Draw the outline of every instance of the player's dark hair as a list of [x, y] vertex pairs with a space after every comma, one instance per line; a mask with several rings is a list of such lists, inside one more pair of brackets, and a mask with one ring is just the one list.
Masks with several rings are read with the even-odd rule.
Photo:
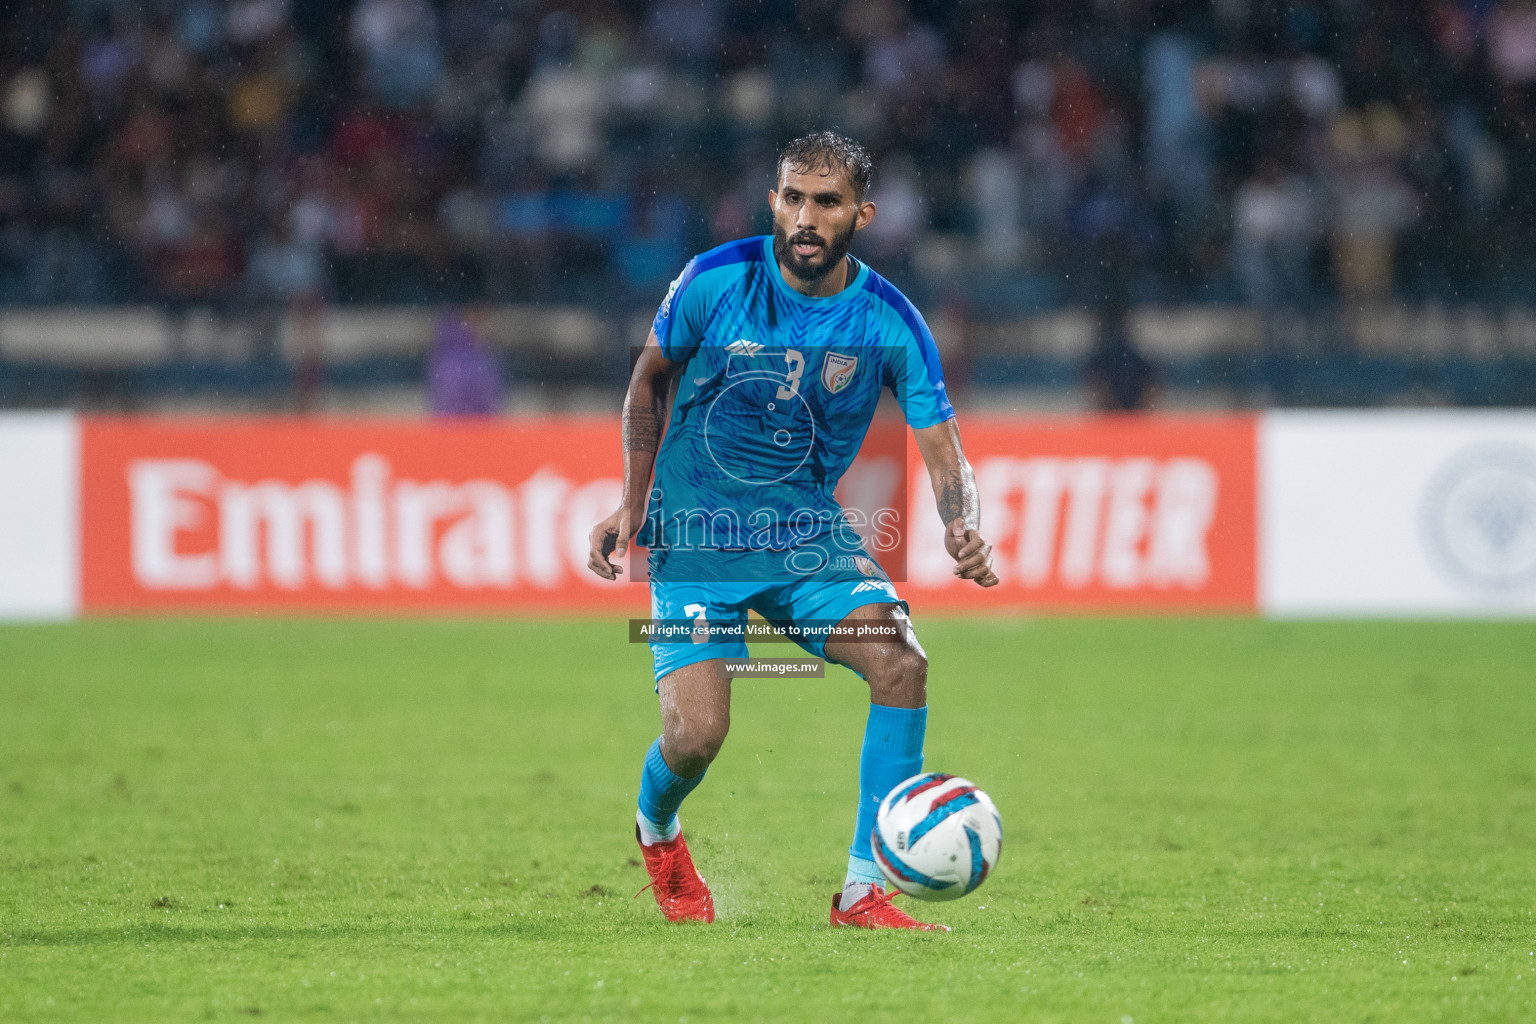
[[807, 173], [825, 171], [829, 173], [839, 170], [846, 171], [853, 186], [856, 201], [862, 202], [871, 182], [872, 172], [872, 160], [867, 150], [857, 142], [829, 131], [823, 131], [810, 134], [791, 141], [781, 149], [778, 162], [778, 178], [788, 168]]

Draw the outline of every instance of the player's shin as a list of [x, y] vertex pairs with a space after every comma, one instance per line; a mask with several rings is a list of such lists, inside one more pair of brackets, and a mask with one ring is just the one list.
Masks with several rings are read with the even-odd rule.
[[678, 775], [668, 766], [661, 752], [661, 739], [657, 738], [650, 747], [645, 757], [638, 802], [637, 822], [642, 840], [647, 845], [675, 839], [681, 830], [676, 813], [682, 802], [702, 781], [705, 772], [685, 778]]
[[873, 858], [871, 835], [881, 801], [898, 783], [921, 772], [927, 713], [927, 707], [911, 709], [871, 704], [860, 761], [860, 797], [844, 890], [843, 907], [850, 906], [868, 892], [868, 886], [883, 883], [883, 877]]

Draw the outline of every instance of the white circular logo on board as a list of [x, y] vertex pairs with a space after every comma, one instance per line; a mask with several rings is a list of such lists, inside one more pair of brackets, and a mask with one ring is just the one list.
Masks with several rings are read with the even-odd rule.
[[1515, 443], [1478, 445], [1454, 455], [1435, 474], [1424, 491], [1422, 518], [1426, 548], [1441, 571], [1458, 583], [1488, 594], [1508, 594], [1536, 586], [1536, 450]]

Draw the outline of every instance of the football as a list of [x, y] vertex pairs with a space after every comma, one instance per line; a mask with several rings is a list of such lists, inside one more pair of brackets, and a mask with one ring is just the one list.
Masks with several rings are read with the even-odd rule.
[[999, 856], [1002, 836], [1000, 816], [989, 796], [965, 778], [941, 773], [925, 773], [905, 780], [889, 793], [880, 806], [872, 838], [875, 859], [886, 878], [897, 889], [919, 899], [939, 901], [954, 899], [974, 891], [993, 869]]

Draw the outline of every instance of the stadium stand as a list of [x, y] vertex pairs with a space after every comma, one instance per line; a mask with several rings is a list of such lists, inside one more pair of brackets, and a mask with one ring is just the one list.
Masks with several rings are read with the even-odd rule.
[[[1129, 338], [1162, 369], [1163, 395], [1188, 404], [1528, 404], [1535, 400], [1536, 8], [1518, 0], [1024, 3], [939, 0], [672, 0], [562, 3], [510, 0], [21, 0], [0, 12], [0, 404], [141, 407], [190, 392], [282, 398], [309, 364], [328, 387], [420, 387], [439, 308], [483, 308], [488, 341], [516, 383], [614, 388], [633, 324], [691, 252], [765, 227], [774, 146], [808, 127], [835, 126], [875, 151], [878, 218], [859, 250], [919, 301], [949, 345], [958, 389], [1024, 388], [1077, 395], [1104, 305], [1130, 306]], [[301, 343], [311, 319], [317, 352]]]

